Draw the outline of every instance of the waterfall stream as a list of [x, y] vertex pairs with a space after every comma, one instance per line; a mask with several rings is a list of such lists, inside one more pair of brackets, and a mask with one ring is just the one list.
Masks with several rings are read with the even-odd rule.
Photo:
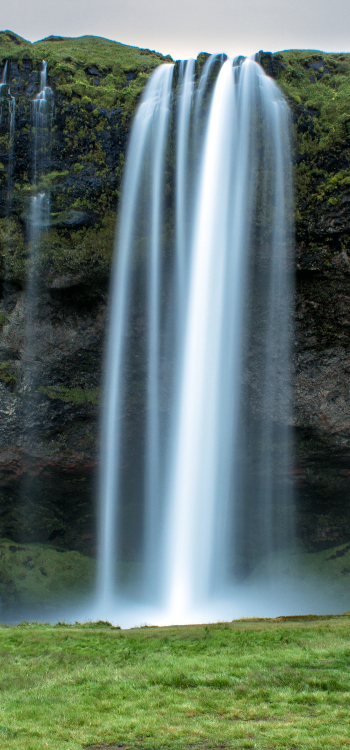
[[12, 198], [13, 178], [14, 139], [15, 127], [15, 120], [16, 106], [15, 97], [11, 95], [10, 85], [8, 82], [8, 62], [6, 62], [3, 69], [0, 84], [0, 131], [7, 131], [8, 135], [7, 152], [7, 214], [10, 215], [10, 210]]
[[[39, 266], [39, 253], [43, 230], [48, 229], [50, 218], [50, 188], [43, 182], [50, 166], [51, 144], [51, 130], [54, 105], [53, 92], [47, 85], [47, 63], [43, 60], [40, 75], [40, 89], [32, 104], [33, 149], [32, 182], [34, 189], [34, 193], [31, 198], [28, 216], [28, 262], [26, 292], [27, 302], [27, 310], [25, 335], [24, 358], [26, 362], [25, 379], [24, 385], [26, 392], [34, 392], [36, 380], [36, 343], [38, 304]], [[32, 413], [32, 407], [29, 400], [25, 415], [25, 427], [31, 451], [35, 440], [36, 421], [34, 404]]]
[[135, 117], [127, 156], [112, 281], [102, 431], [98, 603], [99, 616], [121, 623], [179, 623], [233, 616], [237, 611], [237, 597], [257, 565], [267, 560], [267, 588], [273, 579], [273, 554], [293, 544], [293, 519], [291, 487], [288, 477], [291, 454], [289, 442], [290, 406], [289, 388], [292, 287], [290, 265], [292, 258], [292, 191], [290, 130], [288, 106], [274, 81], [252, 59], [234, 62], [221, 56], [209, 57], [195, 85], [195, 60], [158, 67], [150, 78]]

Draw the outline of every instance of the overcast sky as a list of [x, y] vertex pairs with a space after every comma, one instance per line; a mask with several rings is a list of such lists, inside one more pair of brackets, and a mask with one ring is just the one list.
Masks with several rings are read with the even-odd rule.
[[201, 51], [214, 52], [225, 52], [230, 55], [251, 54], [261, 49], [272, 51], [294, 48], [319, 49], [325, 51], [350, 51], [350, 0], [83, 0], [3, 0], [0, 20], [3, 29], [9, 29], [32, 42], [50, 35], [75, 36], [90, 34], [104, 37], [128, 44], [154, 49], [175, 58], [195, 56]]

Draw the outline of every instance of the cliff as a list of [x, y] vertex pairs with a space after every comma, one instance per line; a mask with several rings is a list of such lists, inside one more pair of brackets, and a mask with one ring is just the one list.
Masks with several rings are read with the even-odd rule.
[[[22, 540], [54, 540], [83, 549], [94, 546], [94, 514], [95, 472], [98, 449], [98, 416], [108, 283], [113, 249], [118, 198], [127, 140], [136, 103], [150, 73], [164, 59], [161, 55], [93, 37], [63, 40], [55, 36], [32, 45], [9, 31], [0, 34], [0, 72], [7, 60], [12, 95], [17, 101], [12, 164], [9, 159], [8, 103], [3, 95], [0, 137], [0, 281], [1, 297], [0, 320], [0, 391], [1, 413], [0, 436], [1, 536]], [[39, 89], [41, 63], [44, 58], [48, 63], [48, 83], [54, 91], [54, 115], [51, 136], [50, 168], [37, 187], [51, 191], [51, 223], [41, 235], [36, 283], [37, 313], [33, 334], [33, 362], [25, 350], [28, 313], [27, 275], [30, 262], [29, 241], [29, 205], [33, 190], [33, 132], [31, 118], [31, 102]], [[35, 372], [34, 384], [28, 380], [28, 368]]]
[[261, 62], [268, 74], [274, 76], [287, 97], [292, 111], [295, 145], [294, 157], [296, 250], [295, 342], [294, 347], [294, 414], [296, 453], [295, 482], [299, 504], [299, 531], [310, 547], [317, 548], [349, 539], [350, 415], [349, 349], [350, 335], [350, 260], [348, 256], [350, 233], [350, 54], [325, 54], [315, 51], [290, 51], [276, 54], [260, 53]]
[[[0, 73], [8, 60], [12, 94], [16, 101], [16, 118], [11, 165], [9, 159], [8, 97], [3, 97], [0, 130], [0, 405], [1, 413], [0, 436], [0, 536], [19, 541], [53, 541], [67, 547], [94, 552], [96, 468], [98, 459], [98, 422], [108, 290], [119, 191], [130, 125], [139, 96], [152, 69], [167, 58], [148, 50], [141, 50], [98, 38], [64, 39], [55, 36], [32, 45], [11, 32], [0, 33]], [[350, 130], [350, 55], [323, 54], [312, 51], [259, 53], [265, 72], [277, 79], [291, 106], [295, 136], [296, 235], [295, 400], [296, 466], [292, 477], [298, 493], [298, 530], [310, 550], [342, 543], [350, 538], [350, 396], [349, 383], [350, 361]], [[53, 90], [55, 104], [52, 131], [50, 170], [42, 179], [42, 187], [51, 192], [51, 219], [41, 236], [36, 288], [38, 313], [34, 333], [34, 361], [29, 362], [25, 347], [25, 331], [28, 314], [27, 271], [30, 260], [28, 249], [28, 217], [33, 178], [31, 102], [39, 88], [41, 60], [48, 63], [48, 83]], [[35, 388], [28, 381], [28, 368], [35, 372]], [[198, 57], [197, 70], [205, 56]]]

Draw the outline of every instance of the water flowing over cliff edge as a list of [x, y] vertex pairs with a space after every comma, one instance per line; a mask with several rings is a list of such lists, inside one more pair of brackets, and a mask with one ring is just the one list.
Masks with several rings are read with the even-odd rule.
[[[134, 110], [151, 72], [165, 58], [149, 50], [139, 50], [89, 36], [76, 41], [53, 37], [32, 45], [11, 32], [0, 34], [0, 75], [7, 64], [7, 88], [1, 90], [0, 159], [1, 325], [0, 354], [1, 427], [1, 528], [7, 572], [1, 584], [3, 595], [13, 602], [22, 586], [10, 561], [28, 557], [26, 545], [38, 544], [54, 554], [56, 550], [69, 550], [91, 562], [96, 552], [96, 469], [98, 461], [98, 409], [101, 398], [101, 373], [107, 300], [116, 213], [127, 142]], [[296, 191], [296, 300], [294, 348], [294, 406], [295, 464], [291, 475], [296, 493], [296, 531], [306, 553], [332, 559], [331, 546], [337, 548], [340, 556], [323, 563], [325, 569], [339, 564], [339, 580], [345, 580], [350, 532], [349, 489], [350, 464], [349, 357], [349, 269], [348, 248], [350, 237], [349, 161], [350, 134], [348, 121], [350, 60], [348, 55], [327, 55], [314, 51], [292, 51], [276, 54], [260, 53], [260, 61], [269, 76], [276, 78], [291, 107], [296, 142], [294, 168]], [[24, 358], [25, 322], [28, 314], [25, 289], [28, 259], [28, 214], [32, 193], [32, 156], [31, 103], [40, 90], [41, 60], [47, 60], [48, 83], [54, 93], [55, 105], [51, 149], [51, 166], [41, 186], [51, 192], [50, 224], [40, 240], [39, 256], [38, 319], [36, 350], [37, 386], [34, 393], [26, 394]], [[31, 449], [22, 430], [24, 412], [31, 415], [38, 439]], [[194, 64], [195, 81], [199, 79], [209, 55], [202, 53]], [[145, 323], [135, 310], [133, 335], [143, 337]], [[32, 550], [34, 569], [23, 567], [27, 582], [39, 567]], [[38, 573], [37, 587], [50, 578], [51, 563], [47, 563], [48, 576]], [[15, 124], [11, 130], [11, 108], [15, 99]], [[135, 405], [139, 396], [136, 376]]]
[[[162, 622], [189, 622], [238, 581], [244, 581], [260, 559], [293, 545], [292, 460], [288, 437], [290, 425], [290, 356], [293, 262], [291, 151], [288, 107], [278, 88], [255, 61], [246, 60], [237, 65], [213, 57], [207, 61], [197, 87], [194, 83], [194, 60], [181, 62], [172, 92], [173, 65], [159, 66], [146, 87], [135, 117], [126, 162], [111, 299], [101, 457], [101, 522], [98, 593], [101, 598], [101, 617], [123, 617], [123, 595], [141, 606], [157, 604]], [[125, 417], [134, 398], [134, 380], [128, 363], [145, 360], [144, 389], [134, 423]], [[133, 338], [133, 307], [145, 320], [146, 336], [137, 343]], [[165, 184], [171, 169], [173, 150], [175, 179], [174, 203], [165, 197]], [[256, 381], [254, 399], [245, 385], [248, 379]], [[237, 605], [233, 591], [226, 595], [234, 612]], [[175, 214], [175, 236], [167, 229]], [[128, 436], [138, 434], [138, 449]], [[172, 130], [176, 131], [176, 146], [172, 145]], [[124, 571], [133, 559], [134, 571]]]

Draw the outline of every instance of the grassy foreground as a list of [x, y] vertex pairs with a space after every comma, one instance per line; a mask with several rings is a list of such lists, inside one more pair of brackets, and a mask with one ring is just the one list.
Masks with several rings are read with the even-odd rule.
[[50, 625], [27, 624], [0, 627], [1, 688], [0, 747], [19, 750], [113, 748], [121, 743], [128, 748], [248, 748], [301, 750], [350, 747], [350, 735], [348, 730], [350, 645], [350, 614], [339, 617], [279, 618], [272, 620], [252, 620], [210, 625], [122, 630], [103, 623], [80, 625]]

